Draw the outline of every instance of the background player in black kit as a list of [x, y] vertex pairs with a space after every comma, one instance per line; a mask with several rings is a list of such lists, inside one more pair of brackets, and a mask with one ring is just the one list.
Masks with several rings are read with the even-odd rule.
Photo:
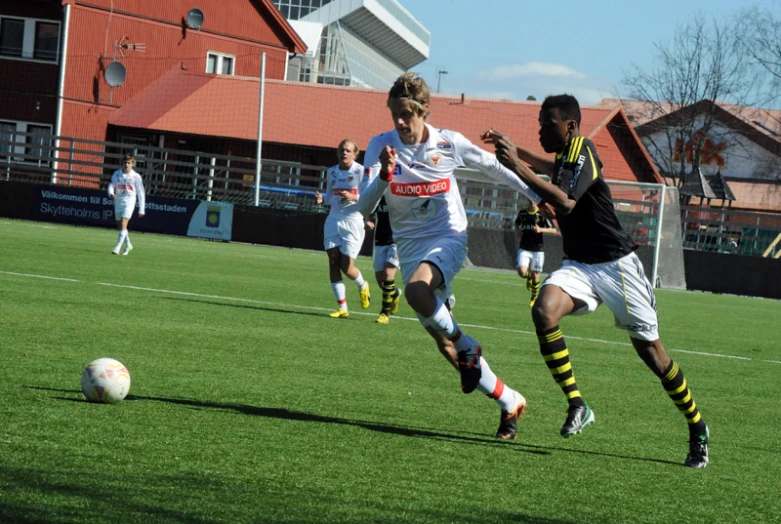
[[[705, 468], [709, 462], [709, 430], [700, 413], [681, 369], [667, 354], [659, 339], [655, 297], [639, 259], [634, 252], [637, 248], [630, 235], [622, 230], [615, 213], [610, 191], [602, 176], [602, 165], [593, 142], [580, 134], [581, 113], [577, 100], [570, 95], [547, 96], [539, 113], [540, 143], [546, 153], [555, 154], [554, 159], [536, 154], [511, 142], [503, 133], [489, 129], [483, 136], [484, 142], [495, 144], [497, 158], [532, 188], [555, 215], [562, 236], [565, 259], [562, 266], [545, 281], [532, 313], [542, 355], [554, 379], [565, 394], [569, 403], [567, 419], [560, 432], [565, 438], [578, 433], [594, 420], [594, 414], [582, 397], [574, 376], [567, 346], [558, 322], [566, 315], [594, 311], [603, 301], [613, 313], [617, 327], [625, 329], [638, 355], [659, 378], [664, 389], [689, 424], [689, 451], [684, 464], [693, 468]], [[527, 163], [542, 173], [551, 175], [551, 183], [532, 172]]]
[[544, 246], [543, 233], [556, 233], [557, 231], [548, 219], [541, 214], [539, 208], [534, 202], [530, 202], [529, 207], [520, 210], [515, 221], [516, 230], [520, 237], [519, 247], [516, 262], [516, 268], [520, 277], [526, 279], [526, 288], [531, 292], [530, 307], [534, 305], [540, 291], [540, 277], [544, 264]]
[[400, 266], [397, 249], [389, 222], [387, 204], [383, 196], [371, 217], [366, 219], [367, 228], [374, 230], [374, 250], [373, 259], [375, 275], [378, 284], [383, 291], [382, 308], [376, 322], [382, 324], [389, 324], [389, 315], [398, 313], [402, 291], [395, 286], [395, 275]]

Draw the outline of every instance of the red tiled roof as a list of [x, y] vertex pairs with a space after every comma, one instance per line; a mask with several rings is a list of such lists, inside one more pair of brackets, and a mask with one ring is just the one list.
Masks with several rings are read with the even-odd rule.
[[[148, 129], [153, 131], [257, 140], [259, 79], [190, 72], [174, 69], [149, 86], [113, 114], [109, 123], [116, 126]], [[333, 148], [345, 137], [353, 138], [363, 150], [372, 136], [393, 128], [386, 104], [387, 92], [378, 90], [267, 80], [265, 86], [263, 125], [263, 141], [306, 146]], [[489, 127], [504, 131], [515, 141], [539, 153], [543, 153], [538, 140], [538, 123], [539, 103], [498, 100], [482, 100], [449, 96], [432, 95], [430, 123], [436, 127], [457, 130], [476, 144], [480, 144], [479, 135]], [[639, 177], [629, 166], [628, 154], [635, 155], [639, 146], [646, 181], [661, 180], [636, 135], [631, 131], [628, 140], [637, 142], [630, 152], [625, 151], [605, 129], [607, 124], [617, 118], [628, 125], [624, 113], [618, 108], [582, 107], [581, 133], [595, 139], [599, 136], [607, 149], [604, 154], [615, 158], [610, 162], [603, 158], [606, 165], [613, 167], [614, 178], [633, 180]]]

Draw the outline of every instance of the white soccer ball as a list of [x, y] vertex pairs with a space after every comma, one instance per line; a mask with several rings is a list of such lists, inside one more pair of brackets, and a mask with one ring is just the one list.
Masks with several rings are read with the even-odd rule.
[[126, 367], [118, 361], [110, 358], [100, 358], [91, 362], [84, 368], [81, 378], [81, 390], [89, 402], [117, 404], [125, 398], [129, 391], [131, 382], [129, 373]]

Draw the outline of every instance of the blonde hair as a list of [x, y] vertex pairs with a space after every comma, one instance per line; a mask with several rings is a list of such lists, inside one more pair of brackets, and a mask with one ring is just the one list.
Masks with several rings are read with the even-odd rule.
[[430, 104], [431, 97], [429, 89], [424, 79], [419, 76], [416, 73], [408, 72], [397, 78], [392, 87], [390, 88], [387, 103], [389, 105], [392, 98], [406, 100], [410, 100], [418, 114], [428, 118], [430, 111], [427, 113], [426, 105]]
[[338, 148], [342, 148], [344, 145], [349, 143], [353, 145], [355, 152], [356, 158], [359, 153], [360, 153], [360, 149], [355, 140], [349, 138], [345, 138], [347, 139], [344, 139], [339, 143]]

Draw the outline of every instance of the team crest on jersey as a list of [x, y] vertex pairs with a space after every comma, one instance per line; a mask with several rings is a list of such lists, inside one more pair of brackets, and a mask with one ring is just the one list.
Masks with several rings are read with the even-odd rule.
[[439, 154], [434, 154], [429, 157], [429, 161], [432, 165], [437, 166], [441, 163], [442, 158]]
[[413, 214], [417, 219], [424, 220], [428, 220], [433, 219], [437, 211], [437, 203], [435, 200], [428, 198], [419, 198], [412, 203], [411, 210]]

